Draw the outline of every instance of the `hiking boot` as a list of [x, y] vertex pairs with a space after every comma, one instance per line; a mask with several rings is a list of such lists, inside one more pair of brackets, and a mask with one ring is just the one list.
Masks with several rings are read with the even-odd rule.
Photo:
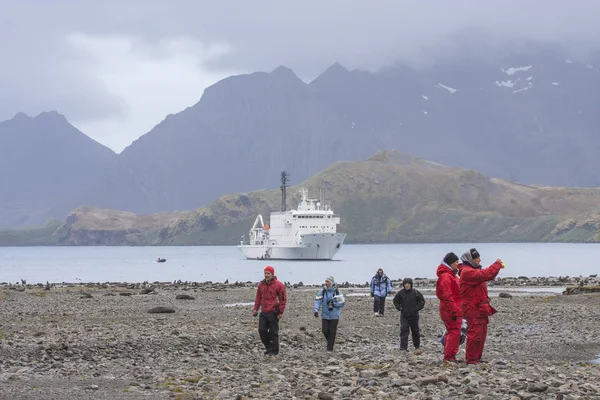
[[421, 350], [417, 348], [414, 352], [415, 355], [420, 355], [422, 354], [422, 350]]

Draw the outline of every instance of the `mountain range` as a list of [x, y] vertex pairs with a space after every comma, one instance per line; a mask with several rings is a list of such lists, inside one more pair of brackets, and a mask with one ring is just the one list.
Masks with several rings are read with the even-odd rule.
[[537, 46], [510, 55], [488, 58], [468, 56], [418, 69], [394, 65], [375, 72], [349, 70], [336, 63], [308, 84], [282, 65], [269, 73], [261, 72], [229, 77], [207, 88], [197, 103], [175, 115], [170, 115], [118, 155], [74, 128], [62, 115], [50, 111], [31, 118], [21, 113], [0, 124], [0, 167], [4, 172], [0, 178], [0, 228], [40, 225], [51, 219], [64, 220], [69, 211], [82, 206], [144, 214], [196, 209], [227, 193], [247, 192], [277, 186], [276, 175], [283, 169], [290, 173], [292, 182], [302, 182], [335, 162], [362, 160], [383, 149], [394, 149], [446, 165], [476, 170], [484, 175], [529, 184], [581, 187], [600, 187], [600, 139], [597, 132], [600, 125], [600, 57], [571, 61], [561, 49]]

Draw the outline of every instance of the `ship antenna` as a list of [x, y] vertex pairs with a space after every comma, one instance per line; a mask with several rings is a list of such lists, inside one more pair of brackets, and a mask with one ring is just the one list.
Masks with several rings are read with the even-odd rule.
[[286, 212], [286, 191], [287, 183], [289, 180], [289, 173], [285, 171], [282, 171], [281, 174], [281, 187], [280, 187], [282, 195], [281, 202], [281, 208], [282, 212]]
[[324, 190], [322, 182], [321, 181], [319, 189], [320, 197], [320, 202], [324, 210]]

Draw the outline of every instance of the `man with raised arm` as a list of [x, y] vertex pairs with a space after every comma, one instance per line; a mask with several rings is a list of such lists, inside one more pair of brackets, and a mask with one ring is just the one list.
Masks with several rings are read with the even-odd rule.
[[468, 329], [467, 333], [466, 360], [467, 364], [477, 364], [482, 362], [482, 356], [486, 338], [488, 325], [490, 316], [497, 312], [491, 305], [486, 282], [495, 279], [499, 272], [504, 266], [503, 262], [499, 259], [487, 268], [482, 268], [480, 264], [481, 260], [480, 254], [475, 248], [471, 248], [461, 256], [462, 263], [459, 267], [460, 285], [460, 293], [462, 301], [462, 312], [467, 321]]

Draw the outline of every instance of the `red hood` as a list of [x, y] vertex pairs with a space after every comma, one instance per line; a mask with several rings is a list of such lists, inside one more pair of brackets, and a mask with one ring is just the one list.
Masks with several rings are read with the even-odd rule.
[[454, 274], [452, 269], [444, 264], [440, 264], [437, 269], [437, 274], [438, 278], [443, 274], [447, 273], [452, 274]]

